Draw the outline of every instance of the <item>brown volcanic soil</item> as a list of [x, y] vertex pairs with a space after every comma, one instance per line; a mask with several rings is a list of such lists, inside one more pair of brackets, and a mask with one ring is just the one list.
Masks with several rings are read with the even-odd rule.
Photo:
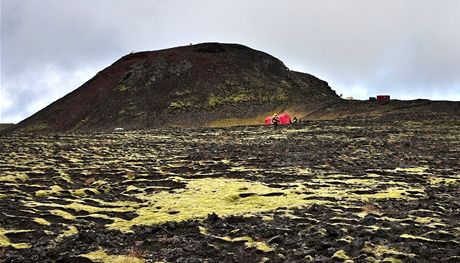
[[[311, 121], [275, 130], [268, 127], [250, 127], [182, 129], [166, 128], [140, 132], [44, 135], [7, 135], [0, 137], [0, 208], [0, 244], [3, 248], [3, 262], [78, 262], [130, 260], [141, 258], [148, 262], [342, 262], [348, 259], [359, 262], [460, 262], [460, 118], [440, 114], [427, 118], [400, 120], [390, 115], [371, 119], [348, 118], [331, 121]], [[123, 259], [114, 255], [132, 256]]]
[[239, 118], [239, 123], [258, 124], [265, 115], [300, 105], [305, 109], [314, 110], [322, 108], [324, 103], [341, 101], [326, 82], [308, 74], [292, 72], [279, 60], [265, 53], [236, 44], [205, 43], [201, 44], [157, 51], [133, 53], [123, 57], [99, 73], [80, 87], [19, 124], [16, 131], [29, 132], [110, 131], [117, 127], [123, 127], [129, 129], [139, 129], [176, 126], [193, 127], [211, 125], [217, 121], [224, 124], [232, 124], [232, 118]]

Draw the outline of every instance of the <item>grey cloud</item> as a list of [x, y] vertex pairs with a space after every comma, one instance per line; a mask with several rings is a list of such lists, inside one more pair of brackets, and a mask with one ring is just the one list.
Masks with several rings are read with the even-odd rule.
[[[11, 120], [18, 121], [48, 103], [76, 88], [81, 84], [83, 71], [87, 79], [123, 55], [132, 51], [153, 50], [199, 42], [212, 41], [240, 43], [271, 54], [283, 60], [288, 67], [309, 72], [329, 82], [338, 92], [363, 99], [377, 93], [390, 93], [394, 98], [413, 99], [421, 97], [436, 99], [460, 99], [460, 36], [457, 32], [460, 21], [460, 1], [410, 0], [352, 1], [332, 0], [325, 1], [303, 0], [272, 1], [256, 0], [217, 1], [205, 0], [190, 1], [126, 0], [92, 0], [70, 1], [48, 0], [2, 0], [1, 28], [2, 46], [2, 90], [1, 101], [10, 100], [8, 108], [3, 107], [2, 121]], [[43, 80], [43, 75], [50, 74], [49, 68], [53, 68], [52, 74], [61, 75], [61, 81], [51, 84]], [[23, 104], [27, 101], [44, 101], [24, 111]]]

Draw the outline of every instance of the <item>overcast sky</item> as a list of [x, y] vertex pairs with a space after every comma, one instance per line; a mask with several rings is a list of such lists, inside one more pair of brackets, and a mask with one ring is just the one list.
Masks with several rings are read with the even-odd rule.
[[410, 99], [425, 98], [437, 100], [460, 100], [460, 0], [293, 0], [274, 1], [260, 0], [230, 0], [226, 1], [208, 0], [76, 0], [72, 1], [54, 0], [1, 0], [1, 64], [0, 122], [18, 122], [83, 84], [87, 80], [122, 56], [133, 51], [154, 50], [202, 42], [216, 42], [239, 43], [268, 53], [280, 59], [291, 69], [310, 73], [328, 82], [337, 93], [362, 99], [379, 94], [389, 94], [398, 99]]

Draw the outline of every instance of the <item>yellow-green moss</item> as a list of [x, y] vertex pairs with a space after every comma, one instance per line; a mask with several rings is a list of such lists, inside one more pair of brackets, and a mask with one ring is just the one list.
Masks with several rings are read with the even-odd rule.
[[403, 234], [399, 236], [402, 238], [407, 239], [411, 239], [425, 241], [429, 241], [431, 242], [436, 240], [434, 240], [429, 238], [418, 236], [416, 236], [408, 234]]
[[255, 248], [263, 252], [269, 252], [274, 250], [264, 242], [259, 241], [255, 241], [252, 237], [248, 236], [239, 237], [233, 238], [226, 236], [224, 237], [216, 237], [222, 240], [230, 242], [234, 242], [245, 241], [245, 247], [248, 248]]
[[182, 101], [172, 101], [168, 107], [174, 110], [178, 109], [182, 109], [187, 108], [193, 106], [193, 103], [191, 101], [187, 101], [186, 100]]
[[54, 232], [47, 230], [43, 230], [43, 232], [47, 235], [51, 236], [54, 235]]
[[350, 259], [349, 257], [344, 250], [340, 250], [336, 252], [335, 252], [332, 257], [332, 259], [336, 259], [345, 260], [343, 261]]
[[36, 191], [35, 196], [38, 197], [45, 197], [53, 195], [61, 195], [61, 193], [64, 189], [57, 185], [52, 185], [49, 190], [40, 190]]
[[213, 95], [215, 94], [210, 94], [208, 98], [208, 102], [207, 104], [211, 107], [213, 107], [223, 103], [222, 97], [221, 99], [220, 97]]
[[[32, 201], [30, 201], [24, 204], [29, 207], [40, 206], [54, 207], [58, 208], [71, 209], [75, 211], [84, 211], [90, 214], [96, 214], [99, 212], [131, 212], [136, 210], [141, 204], [133, 202], [126, 201], [106, 202], [102, 200], [96, 199], [92, 199], [86, 198], [99, 203], [102, 207], [88, 205], [76, 202], [64, 205], [55, 203], [43, 203]], [[63, 218], [72, 220], [76, 217], [66, 211], [58, 210], [51, 210], [50, 213], [63, 217]]]
[[137, 187], [133, 185], [129, 185], [126, 189], [126, 191], [137, 191], [135, 190], [140, 191], [144, 191], [138, 187]]
[[89, 259], [95, 262], [110, 263], [141, 263], [145, 262], [144, 260], [136, 257], [127, 256], [119, 255], [108, 255], [104, 250], [100, 249], [100, 250], [85, 254], [79, 256], [84, 257]]
[[199, 227], [200, 234], [204, 235], [208, 235], [208, 229], [204, 227], [200, 226]]
[[[424, 189], [402, 186], [383, 189], [376, 193], [360, 194], [353, 193], [357, 190], [364, 190], [368, 188], [352, 188], [345, 184], [336, 184], [331, 179], [319, 178], [311, 180], [307, 183], [313, 185], [320, 183], [327, 186], [320, 188], [311, 188], [299, 183], [292, 184], [284, 189], [267, 187], [263, 184], [241, 180], [219, 178], [209, 179], [181, 180], [188, 183], [187, 188], [170, 193], [165, 191], [151, 195], [137, 194], [136, 197], [151, 205], [146, 207], [142, 207], [135, 211], [140, 215], [132, 220], [125, 220], [118, 218], [109, 227], [128, 231], [132, 225], [142, 225], [157, 224], [172, 221], [179, 221], [197, 218], [204, 218], [210, 213], [214, 212], [223, 216], [238, 214], [251, 214], [275, 209], [282, 206], [299, 206], [314, 202], [319, 203], [327, 203], [328, 201], [321, 201], [319, 197], [332, 197], [345, 200], [369, 201], [373, 199], [400, 198], [410, 199], [408, 191], [419, 192], [420, 197], [424, 195]], [[365, 186], [379, 184], [374, 179], [366, 180], [350, 179], [349, 183], [353, 183]], [[241, 167], [233, 167], [229, 169], [240, 171], [245, 171], [249, 168]], [[262, 196], [273, 191], [281, 194], [276, 196]], [[127, 203], [125, 208], [127, 212], [131, 204]], [[250, 194], [246, 197], [241, 197], [240, 194]], [[95, 211], [83, 209], [91, 213]]]
[[362, 251], [368, 253], [370, 253], [374, 255], [379, 259], [385, 255], [396, 255], [394, 256], [402, 255], [406, 257], [414, 257], [417, 255], [409, 253], [404, 253], [395, 249], [396, 248], [391, 248], [384, 245], [375, 245], [367, 241], [364, 244]]
[[401, 172], [411, 174], [424, 174], [428, 168], [429, 167], [416, 167], [402, 168], [398, 167], [393, 170], [389, 170], [387, 171], [396, 172]]
[[384, 263], [403, 263], [403, 261], [399, 259], [397, 259], [393, 257], [388, 257], [384, 258], [381, 262]]
[[299, 168], [296, 170], [296, 174], [300, 176], [312, 175], [312, 170], [309, 168]]
[[77, 189], [72, 191], [72, 194], [75, 196], [81, 197], [86, 196], [88, 195], [87, 191], [92, 193], [93, 195], [97, 195], [101, 193], [96, 189], [94, 188], [80, 188], [82, 189]]
[[28, 180], [30, 178], [25, 174], [14, 174], [16, 175], [12, 175], [0, 176], [0, 182], [9, 182], [14, 183], [20, 181], [20, 182], [24, 182]]
[[52, 224], [48, 221], [42, 218], [34, 218], [34, 221], [39, 224], [44, 225], [50, 225]]
[[136, 176], [136, 173], [133, 171], [127, 171], [125, 177], [126, 178], [129, 180], [133, 180]]
[[88, 215], [89, 217], [98, 218], [106, 219], [110, 219], [110, 217], [104, 214], [92, 214]]
[[214, 94], [211, 93], [208, 98], [207, 102], [207, 106], [212, 107], [213, 107], [224, 104], [231, 103], [238, 103], [242, 102], [251, 101], [254, 99], [254, 96], [245, 92], [246, 91], [240, 91], [240, 92], [228, 95], [229, 96], [218, 96]]
[[350, 243], [355, 239], [351, 236], [346, 236], [340, 239], [339, 240], [339, 241], [343, 241], [349, 243]]
[[272, 216], [264, 215], [263, 217], [262, 215], [262, 220], [266, 222], [269, 222], [274, 220], [274, 217]]
[[70, 236], [77, 234], [78, 234], [79, 231], [77, 230], [75, 226], [69, 226], [67, 230], [66, 230], [60, 234], [58, 235], [57, 240], [61, 240], [65, 237]]
[[443, 184], [460, 184], [460, 179], [452, 178], [448, 178], [434, 177], [430, 177], [429, 180], [430, 184], [434, 185]]
[[413, 220], [418, 223], [423, 224], [437, 223], [441, 222], [441, 219], [440, 218], [426, 217], [417, 217]]
[[50, 213], [54, 215], [59, 216], [65, 219], [74, 220], [76, 217], [73, 215], [65, 211], [61, 210], [51, 210]]
[[60, 177], [65, 181], [69, 183], [72, 183], [72, 181], [69, 175], [65, 174], [61, 174], [61, 176]]
[[[142, 207], [136, 210], [139, 216], [131, 220], [126, 220], [115, 218], [115, 222], [108, 226], [125, 231], [129, 231], [132, 225], [141, 225], [158, 224], [170, 221], [180, 221], [197, 218], [204, 218], [210, 213], [214, 212], [220, 216], [225, 216], [239, 214], [255, 213], [275, 209], [282, 206], [291, 207], [313, 202], [308, 200], [303, 200], [303, 196], [295, 193], [298, 185], [292, 185], [290, 189], [286, 190], [282, 190], [277, 188], [271, 188], [260, 183], [232, 179], [216, 178], [209, 178], [205, 179], [195, 179], [188, 182], [187, 188], [175, 191], [176, 193], [162, 192], [147, 196], [140, 194], [135, 196], [153, 205], [146, 207]], [[272, 192], [281, 192], [284, 196], [261, 196]], [[239, 194], [251, 193], [252, 195], [242, 198]], [[173, 210], [175, 214], [170, 214]]]
[[[348, 200], [357, 200], [365, 202], [369, 202], [369, 200], [376, 199], [414, 199], [408, 196], [408, 191], [415, 192], [419, 192], [419, 196], [425, 196], [424, 188], [416, 188], [408, 186], [403, 188], [404, 187], [393, 187], [385, 189], [375, 193], [357, 194], [354, 192], [357, 190], [369, 190], [368, 188], [364, 188], [350, 187], [346, 185], [339, 185], [335, 184], [329, 179], [317, 178], [319, 179], [312, 179], [307, 183], [314, 185], [318, 183], [323, 184], [323, 185], [328, 184], [328, 187], [325, 186], [320, 188], [311, 189], [307, 189], [309, 194], [307, 195], [310, 197], [316, 197], [320, 196], [325, 197], [331, 197], [339, 199]], [[368, 184], [364, 181], [359, 181], [363, 184]]]
[[117, 86], [117, 90], [123, 92], [121, 91], [125, 91], [129, 89], [126, 85], [122, 84], [121, 84]]
[[[85, 211], [89, 213], [95, 213], [103, 211], [112, 212], [127, 212], [134, 211], [138, 204], [131, 202], [125, 202], [119, 201], [119, 203], [125, 203], [128, 205], [124, 207], [117, 205], [117, 202], [113, 202], [111, 203], [107, 202], [104, 204], [112, 204], [112, 207], [99, 207], [82, 204], [74, 202], [70, 204], [62, 206], [66, 208], [72, 209], [78, 212], [79, 211]], [[91, 200], [98, 201], [99, 203], [103, 203], [103, 201], [94, 199]]]
[[107, 181], [101, 180], [97, 180], [92, 183], [92, 187], [93, 186], [97, 189], [103, 191], [105, 193], [109, 193], [111, 191], [111, 187], [110, 185]]
[[10, 246], [16, 249], [26, 249], [31, 247], [31, 245], [27, 243], [12, 243], [5, 235], [5, 234], [10, 233], [17, 233], [24, 232], [28, 232], [31, 230], [6, 230], [2, 228], [0, 228], [0, 247], [8, 247]]
[[1, 228], [0, 229], [0, 247], [1, 247], [9, 246], [10, 244], [10, 240], [3, 234], [5, 234], [5, 230]]

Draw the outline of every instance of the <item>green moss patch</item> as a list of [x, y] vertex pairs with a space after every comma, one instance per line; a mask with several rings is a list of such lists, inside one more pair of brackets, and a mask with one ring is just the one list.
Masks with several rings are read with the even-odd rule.
[[268, 252], [273, 251], [273, 248], [272, 248], [264, 242], [260, 241], [255, 241], [252, 237], [248, 236], [239, 237], [233, 238], [226, 236], [224, 237], [216, 237], [218, 238], [225, 241], [230, 242], [237, 242], [244, 241], [245, 243], [245, 247], [248, 248], [254, 248], [263, 252]]
[[9, 182], [13, 183], [20, 182], [24, 182], [28, 180], [30, 178], [25, 174], [17, 173], [19, 174], [12, 175], [0, 176], [0, 182]]
[[50, 225], [52, 224], [48, 221], [42, 218], [34, 218], [34, 221], [39, 224], [44, 225]]
[[337, 251], [333, 254], [332, 259], [337, 259], [345, 261], [350, 259], [350, 258], [346, 253], [344, 250], [341, 250]]
[[61, 192], [65, 190], [58, 185], [52, 185], [49, 190], [39, 190], [35, 192], [35, 196], [38, 197], [45, 197], [55, 195], [61, 195]]
[[[221, 216], [254, 213], [271, 210], [275, 209], [282, 206], [289, 207], [298, 206], [310, 202], [303, 200], [303, 196], [295, 193], [298, 189], [299, 185], [292, 185], [290, 189], [284, 190], [269, 187], [263, 184], [241, 180], [219, 178], [213, 179], [195, 179], [188, 182], [186, 189], [178, 190], [173, 193], [163, 192], [151, 195], [146, 195], [140, 194], [136, 197], [149, 204], [149, 206], [140, 208], [135, 211], [140, 215], [132, 220], [115, 219], [115, 222], [108, 226], [125, 231], [129, 231], [132, 225], [144, 225], [159, 224], [171, 221], [181, 221], [198, 218], [204, 218], [209, 214], [213, 212]], [[266, 195], [274, 192], [280, 193], [284, 194], [280, 196], [268, 196]], [[246, 197], [241, 197], [245, 194], [251, 194]]]
[[145, 262], [144, 260], [136, 257], [120, 255], [111, 255], [107, 254], [104, 250], [101, 249], [87, 254], [83, 254], [79, 256], [87, 258], [95, 262], [110, 263], [141, 263]]
[[73, 215], [65, 211], [61, 210], [51, 210], [50, 213], [54, 215], [59, 216], [65, 219], [72, 220], [74, 220], [76, 217]]
[[6, 247], [10, 246], [16, 249], [26, 249], [31, 247], [31, 245], [27, 243], [12, 243], [5, 234], [10, 233], [28, 232], [31, 230], [6, 230], [2, 228], [0, 228], [0, 247]]

